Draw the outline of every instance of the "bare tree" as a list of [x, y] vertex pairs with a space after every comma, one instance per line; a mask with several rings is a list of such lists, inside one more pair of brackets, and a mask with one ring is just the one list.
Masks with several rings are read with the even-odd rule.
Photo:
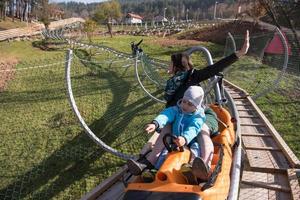
[[118, 1], [112, 0], [114, 1], [106, 2], [105, 2], [99, 5], [100, 6], [96, 9], [94, 17], [95, 21], [102, 23], [106, 23], [109, 32], [111, 37], [112, 37], [112, 21], [113, 19], [117, 19], [121, 17], [121, 7]]
[[6, 14], [6, 11], [7, 10], [6, 7], [7, 9], [8, 0], [4, 0], [0, 1], [0, 19], [1, 19], [5, 20], [7, 12]]

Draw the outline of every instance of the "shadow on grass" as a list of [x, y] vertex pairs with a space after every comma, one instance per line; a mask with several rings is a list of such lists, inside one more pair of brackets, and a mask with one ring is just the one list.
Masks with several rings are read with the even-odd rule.
[[[66, 90], [60, 87], [59, 88], [55, 88], [42, 90], [36, 90], [20, 92], [4, 92], [1, 94], [1, 98], [0, 103], [5, 103], [24, 104], [28, 103], [45, 102], [55, 100], [62, 100], [66, 99]], [[76, 95], [76, 97], [78, 97], [90, 95], [100, 91], [101, 90], [106, 89], [110, 86], [104, 86], [93, 84], [86, 83], [82, 83], [82, 85], [73, 87], [73, 91]]]
[[[0, 198], [5, 197], [13, 198], [17, 196], [18, 199], [30, 198], [37, 199], [50, 199], [62, 192], [76, 182], [86, 177], [87, 174], [96, 174], [100, 176], [112, 168], [116, 168], [124, 163], [121, 160], [112, 156], [105, 156], [105, 152], [97, 146], [82, 132], [77, 135], [78, 136], [66, 143], [58, 150], [53, 153], [38, 165], [15, 179], [16, 181], [8, 185], [4, 188], [0, 190]], [[129, 96], [130, 88], [130, 84], [124, 80], [120, 79], [117, 73], [112, 71], [105, 71], [102, 75], [106, 77], [111, 86], [116, 86], [115, 82], [119, 83], [117, 87], [110, 87], [112, 94], [112, 101], [107, 110], [101, 118], [88, 125], [97, 135], [101, 136], [102, 141], [109, 145], [113, 144], [117, 140], [119, 135], [123, 132], [135, 116], [135, 114], [144, 110], [155, 103], [147, 97], [141, 98], [131, 104], [126, 104]], [[71, 159], [66, 156], [62, 156], [62, 152], [72, 152], [76, 149], [84, 148], [84, 154], [76, 158]], [[104, 164], [104, 168], [98, 168], [92, 165], [102, 156], [103, 163], [116, 159], [118, 161], [108, 164]], [[93, 90], [99, 90], [99, 87], [84, 88], [88, 90], [84, 92], [82, 87], [79, 88], [80, 95], [86, 95], [93, 92]], [[77, 190], [72, 189], [72, 199], [82, 197], [84, 189], [79, 191], [76, 186]], [[46, 91], [39, 96], [38, 100], [42, 102], [49, 100], [46, 94], [51, 91]], [[85, 186], [79, 185], [80, 188], [85, 188]], [[126, 117], [123, 116], [126, 111]], [[62, 96], [58, 98], [64, 98]]]

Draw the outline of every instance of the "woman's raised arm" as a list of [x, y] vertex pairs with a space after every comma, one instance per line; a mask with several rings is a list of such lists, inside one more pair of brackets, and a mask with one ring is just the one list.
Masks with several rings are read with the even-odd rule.
[[236, 54], [239, 58], [240, 57], [246, 54], [248, 51], [250, 45], [249, 40], [250, 40], [249, 37], [249, 32], [247, 29], [246, 33], [243, 46], [242, 47], [239, 51], [236, 52]]

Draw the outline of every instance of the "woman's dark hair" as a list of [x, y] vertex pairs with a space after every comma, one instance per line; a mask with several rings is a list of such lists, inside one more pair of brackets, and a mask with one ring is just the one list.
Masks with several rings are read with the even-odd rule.
[[177, 54], [172, 54], [171, 56], [171, 60], [173, 64], [174, 72], [176, 73], [178, 71], [186, 71], [192, 69], [193, 67], [192, 63], [191, 63], [189, 55], [185, 53], [175, 53]]

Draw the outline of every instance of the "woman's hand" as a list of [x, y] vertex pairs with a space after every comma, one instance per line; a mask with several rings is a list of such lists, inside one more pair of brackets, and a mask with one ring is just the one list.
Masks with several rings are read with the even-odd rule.
[[168, 67], [167, 73], [170, 75], [174, 75], [174, 67], [172, 61], [171, 62]]
[[145, 128], [145, 131], [148, 133], [154, 132], [156, 128], [155, 125], [156, 124], [147, 124]]
[[239, 51], [236, 52], [236, 54], [239, 58], [240, 57], [246, 54], [248, 51], [250, 45], [249, 40], [250, 40], [249, 37], [249, 32], [247, 29], [246, 33], [243, 46], [242, 47]]
[[180, 136], [174, 141], [178, 147], [181, 147], [185, 145], [186, 141], [184, 137]]

